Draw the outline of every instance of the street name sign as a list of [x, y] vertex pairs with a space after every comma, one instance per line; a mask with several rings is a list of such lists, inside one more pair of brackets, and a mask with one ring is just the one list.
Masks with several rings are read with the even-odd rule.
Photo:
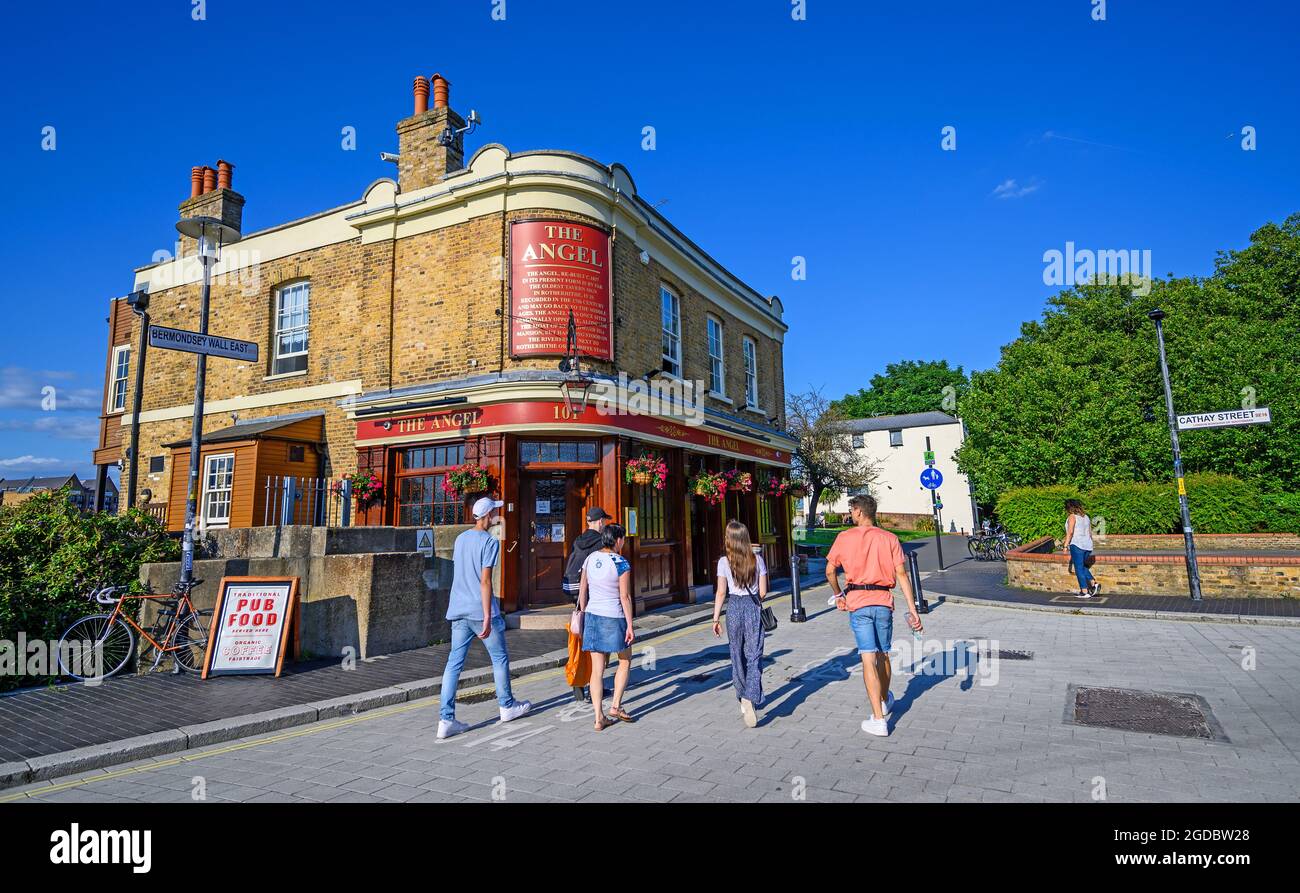
[[932, 490], [936, 490], [941, 486], [943, 479], [942, 473], [932, 467], [927, 467], [920, 475], [920, 482], [923, 487]]
[[149, 342], [151, 347], [183, 351], [240, 360], [258, 361], [258, 343], [209, 334], [204, 334], [154, 325], [150, 325]]
[[1177, 428], [1181, 430], [1262, 424], [1271, 424], [1271, 416], [1269, 407], [1231, 410], [1207, 413], [1181, 414], [1177, 416]]

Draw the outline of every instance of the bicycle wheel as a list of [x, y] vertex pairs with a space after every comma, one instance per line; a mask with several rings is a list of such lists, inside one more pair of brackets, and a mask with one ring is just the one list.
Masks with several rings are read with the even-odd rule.
[[212, 610], [205, 609], [191, 612], [183, 618], [178, 625], [175, 637], [172, 643], [175, 649], [170, 652], [179, 667], [190, 673], [201, 673], [207, 648], [209, 627]]
[[124, 668], [131, 659], [135, 645], [135, 637], [129, 625], [110, 614], [98, 614], [84, 617], [74, 622], [62, 636], [58, 644], [58, 660], [60, 671], [65, 675], [81, 681], [111, 677]]
[[1006, 561], [1006, 554], [1008, 550], [1008, 544], [1005, 538], [1001, 537], [995, 541], [993, 546], [994, 556], [997, 560]]
[[973, 558], [978, 558], [977, 547], [978, 540], [974, 537], [968, 537], [968, 543], [967, 541], [969, 555]]

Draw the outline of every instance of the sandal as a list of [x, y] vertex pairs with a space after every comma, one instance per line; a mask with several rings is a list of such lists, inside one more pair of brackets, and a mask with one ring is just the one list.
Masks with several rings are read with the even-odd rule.
[[628, 723], [634, 723], [636, 722], [635, 718], [620, 707], [612, 707], [610, 711], [610, 715], [620, 721]]
[[610, 725], [614, 724], [614, 720], [609, 717], [602, 714], [599, 720], [596, 720], [594, 724], [594, 730], [598, 732], [602, 731]]

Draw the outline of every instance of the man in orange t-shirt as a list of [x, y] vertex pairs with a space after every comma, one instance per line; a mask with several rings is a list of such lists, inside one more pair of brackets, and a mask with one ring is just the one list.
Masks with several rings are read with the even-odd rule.
[[[870, 494], [850, 498], [850, 514], [856, 526], [839, 533], [828, 554], [826, 577], [835, 596], [838, 610], [850, 613], [850, 624], [862, 659], [864, 679], [872, 715], [861, 724], [864, 732], [883, 737], [889, 734], [887, 718], [892, 711], [894, 696], [889, 690], [891, 679], [890, 651], [892, 646], [893, 587], [900, 584], [906, 598], [908, 624], [919, 632], [923, 626], [916, 612], [910, 579], [906, 571], [904, 554], [897, 536], [875, 525], [877, 502]], [[839, 568], [844, 570], [847, 585], [842, 593], [839, 584]]]

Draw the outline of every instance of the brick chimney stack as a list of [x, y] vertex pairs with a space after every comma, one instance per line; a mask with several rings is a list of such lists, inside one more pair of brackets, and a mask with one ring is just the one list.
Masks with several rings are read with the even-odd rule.
[[[218, 160], [217, 167], [197, 166], [191, 168], [190, 183], [190, 197], [179, 205], [180, 217], [185, 218], [204, 216], [216, 218], [226, 225], [242, 231], [242, 211], [245, 201], [245, 197], [233, 191], [233, 164], [224, 160]], [[182, 256], [193, 253], [197, 248], [195, 240], [183, 235], [180, 240]]]
[[[463, 134], [457, 134], [450, 146], [443, 146], [438, 137], [449, 128], [454, 131], [464, 127], [466, 121], [449, 106], [449, 82], [440, 74], [434, 74], [427, 80], [421, 76], [414, 79], [414, 111], [412, 116], [400, 121], [397, 125], [399, 140], [399, 184], [401, 191], [408, 192], [438, 183], [445, 174], [461, 169], [463, 165]], [[429, 108], [430, 87], [432, 87], [433, 107]]]

